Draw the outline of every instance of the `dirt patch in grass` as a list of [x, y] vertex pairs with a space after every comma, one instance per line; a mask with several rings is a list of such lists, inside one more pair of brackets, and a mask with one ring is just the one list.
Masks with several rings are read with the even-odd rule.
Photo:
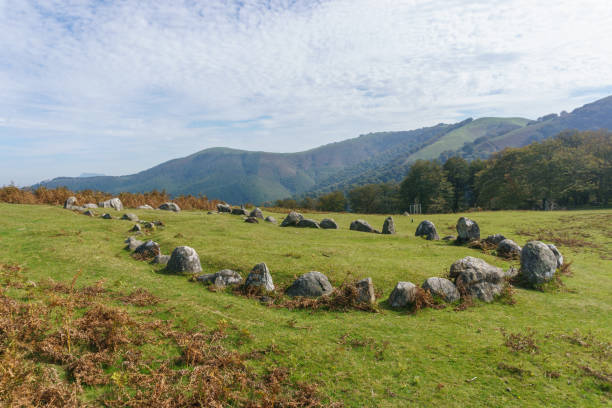
[[504, 328], [500, 329], [505, 342], [503, 344], [514, 352], [523, 352], [533, 354], [538, 352], [539, 348], [536, 343], [535, 338], [535, 334], [533, 330], [529, 329], [524, 333], [519, 332], [513, 333], [507, 333]]
[[119, 300], [124, 303], [129, 304], [136, 306], [153, 306], [158, 304], [162, 301], [160, 298], [154, 295], [145, 289], [139, 288], [127, 295], [121, 296], [120, 295]]

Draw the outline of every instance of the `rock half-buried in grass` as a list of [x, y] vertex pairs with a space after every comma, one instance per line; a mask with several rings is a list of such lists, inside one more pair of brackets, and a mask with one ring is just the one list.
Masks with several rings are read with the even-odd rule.
[[218, 288], [223, 288], [227, 286], [236, 285], [241, 284], [243, 280], [239, 273], [229, 269], [225, 269], [218, 272], [210, 274], [206, 274], [198, 276], [196, 280], [205, 284], [211, 284]]
[[432, 222], [428, 220], [423, 220], [418, 226], [415, 233], [415, 236], [422, 236], [429, 240], [439, 240], [439, 236], [435, 226]]
[[475, 297], [486, 302], [490, 302], [500, 295], [505, 285], [505, 275], [502, 269], [491, 265], [481, 259], [468, 256], [453, 263], [450, 269], [450, 277], [455, 279], [455, 284], [459, 290], [462, 296], [467, 295]]
[[417, 287], [413, 283], [400, 281], [393, 290], [390, 295], [388, 301], [389, 306], [393, 308], [405, 308], [413, 305], [416, 299]]
[[317, 297], [331, 293], [333, 288], [327, 277], [323, 273], [316, 271], [311, 271], [297, 278], [290, 287], [289, 286], [285, 292], [288, 296], [294, 297], [298, 296], [307, 297]]
[[431, 277], [426, 280], [422, 285], [422, 289], [428, 291], [432, 295], [447, 302], [454, 302], [460, 300], [460, 294], [458, 290], [454, 284], [449, 280], [444, 278], [436, 277]]
[[255, 265], [252, 270], [247, 277], [244, 285], [247, 290], [256, 289], [254, 290], [274, 291], [275, 288], [272, 277], [268, 268], [265, 263], [260, 263]]
[[179, 246], [174, 249], [168, 262], [167, 266], [167, 270], [174, 273], [197, 273], [202, 272], [202, 269], [199, 257], [197, 253], [193, 248], [186, 246]]
[[539, 285], [550, 281], [553, 277], [557, 267], [557, 258], [549, 246], [540, 241], [529, 241], [521, 251], [521, 277], [527, 282], [532, 285]]

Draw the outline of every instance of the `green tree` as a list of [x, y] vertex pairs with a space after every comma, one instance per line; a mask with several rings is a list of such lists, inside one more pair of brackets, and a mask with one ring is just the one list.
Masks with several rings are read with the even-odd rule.
[[417, 203], [421, 204], [423, 212], [446, 212], [450, 210], [454, 198], [454, 194], [452, 186], [448, 181], [442, 167], [438, 161], [433, 161], [417, 160], [411, 167], [406, 177], [402, 182], [400, 186], [400, 195], [404, 208], [408, 208], [410, 204]]
[[340, 212], [345, 211], [347, 203], [346, 197], [342, 191], [336, 191], [320, 196], [317, 200], [316, 209], [323, 211]]

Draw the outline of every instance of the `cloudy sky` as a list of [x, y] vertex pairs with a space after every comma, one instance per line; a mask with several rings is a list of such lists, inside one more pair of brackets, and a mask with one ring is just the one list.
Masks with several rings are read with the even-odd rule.
[[576, 107], [612, 93], [612, 3], [608, 0], [211, 0], [168, 1], [0, 0], [0, 184], [27, 185], [47, 178], [91, 172], [118, 175], [139, 171], [164, 161], [215, 146], [284, 152], [297, 151], [375, 131], [402, 130], [482, 116], [522, 116], [531, 118]]

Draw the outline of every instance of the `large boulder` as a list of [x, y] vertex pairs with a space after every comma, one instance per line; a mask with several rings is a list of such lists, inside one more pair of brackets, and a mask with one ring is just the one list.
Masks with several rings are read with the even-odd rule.
[[160, 210], [171, 211], [176, 212], [180, 212], [181, 210], [179, 206], [175, 203], [171, 202], [167, 202], [165, 203], [164, 203], [157, 208]]
[[521, 253], [521, 247], [517, 243], [510, 239], [504, 239], [498, 243], [496, 251], [497, 255], [501, 257], [510, 258], [518, 258]]
[[481, 259], [469, 256], [457, 261], [451, 265], [450, 272], [450, 277], [455, 279], [455, 284], [459, 290], [463, 289], [468, 294], [486, 302], [492, 302], [496, 296], [500, 295], [505, 285], [505, 275], [502, 269], [491, 265]]
[[320, 227], [318, 222], [314, 220], [310, 219], [303, 219], [298, 222], [296, 226], [300, 228], [312, 228], [319, 229]]
[[104, 208], [112, 208], [118, 211], [122, 211], [124, 208], [123, 204], [119, 198], [113, 198], [108, 200], [104, 201], [98, 203], [98, 206]]
[[132, 236], [131, 236], [124, 241], [127, 245], [126, 248], [133, 251], [134, 250], [143, 244], [144, 242], [139, 240]]
[[296, 226], [300, 221], [304, 219], [304, 218], [301, 214], [294, 211], [291, 211], [285, 218], [280, 225], [281, 227]]
[[339, 228], [337, 222], [336, 224], [335, 220], [328, 218], [324, 218], [320, 223], [320, 227], [323, 229], [337, 229]]
[[248, 289], [252, 288], [265, 290], [266, 291], [274, 291], [275, 288], [272, 277], [268, 268], [265, 263], [260, 263], [255, 265], [247, 277], [245, 281], [245, 287]]
[[217, 210], [219, 213], [223, 213], [223, 212], [227, 213], [231, 213], [232, 209], [231, 208], [228, 204], [220, 203], [218, 204], [217, 205]]
[[395, 234], [396, 232], [393, 218], [390, 216], [385, 219], [382, 230], [382, 234]]
[[507, 238], [501, 234], [493, 234], [495, 235], [490, 235], [488, 236], [483, 240], [484, 242], [493, 246], [498, 246], [500, 242], [501, 242]]
[[236, 215], [248, 216], [249, 214], [247, 210], [243, 208], [234, 208], [231, 210], [231, 214]]
[[64, 204], [64, 209], [72, 209], [72, 207], [76, 206], [77, 202], [77, 198], [73, 196], [67, 198]]
[[132, 213], [125, 213], [121, 218], [121, 220], [127, 220], [135, 222], [138, 222], [139, 220], [138, 216]]
[[410, 282], [404, 282], [400, 281], [393, 290], [390, 295], [388, 299], [388, 303], [390, 307], [395, 308], [403, 308], [411, 306], [415, 303], [417, 291], [417, 286]]
[[196, 280], [205, 284], [210, 284], [216, 287], [221, 288], [232, 285], [236, 285], [241, 284], [243, 279], [239, 273], [232, 270], [224, 269], [218, 272], [210, 274], [205, 274], [197, 277]]
[[333, 287], [326, 276], [320, 272], [315, 271], [311, 271], [299, 277], [286, 289], [285, 293], [289, 296], [294, 297], [298, 296], [309, 297], [317, 297], [331, 293], [333, 291]]
[[365, 232], [374, 233], [379, 232], [375, 230], [367, 221], [360, 219], [357, 220], [353, 221], [350, 225], [350, 230]]
[[559, 268], [563, 265], [564, 261], [562, 254], [560, 252], [554, 244], [547, 244], [547, 245], [551, 250], [555, 256], [557, 261], [557, 268]]
[[202, 272], [202, 269], [199, 257], [197, 253], [193, 248], [186, 246], [179, 246], [174, 249], [167, 265], [167, 269], [172, 272], [179, 273], [197, 273]]
[[263, 220], [264, 218], [262, 210], [260, 208], [256, 208], [252, 210], [249, 215], [251, 217], [257, 218]]
[[415, 233], [415, 236], [422, 236], [429, 240], [439, 240], [439, 236], [435, 226], [432, 222], [428, 220], [423, 220], [418, 226]]
[[426, 290], [432, 295], [442, 299], [447, 302], [454, 302], [460, 300], [460, 294], [458, 290], [455, 285], [449, 280], [444, 278], [436, 277], [431, 277], [426, 280], [422, 285], [422, 289]]
[[154, 258], [161, 253], [159, 244], [151, 240], [148, 240], [134, 250], [134, 253], [139, 255], [143, 258]]
[[265, 219], [265, 221], [270, 223], [275, 224], [277, 223], [277, 220], [273, 217], [271, 216], [267, 216]]
[[456, 227], [458, 235], [457, 242], [469, 242], [476, 241], [480, 240], [480, 230], [478, 224], [474, 221], [470, 219], [465, 217], [461, 217], [458, 221]]
[[369, 277], [356, 282], [355, 286], [357, 290], [357, 301], [361, 303], [365, 303], [374, 304], [376, 300], [375, 292], [372, 279], [373, 278]]
[[550, 281], [554, 276], [557, 266], [557, 259], [554, 253], [549, 246], [539, 241], [529, 241], [521, 251], [521, 275], [526, 282], [533, 285], [538, 285]]

